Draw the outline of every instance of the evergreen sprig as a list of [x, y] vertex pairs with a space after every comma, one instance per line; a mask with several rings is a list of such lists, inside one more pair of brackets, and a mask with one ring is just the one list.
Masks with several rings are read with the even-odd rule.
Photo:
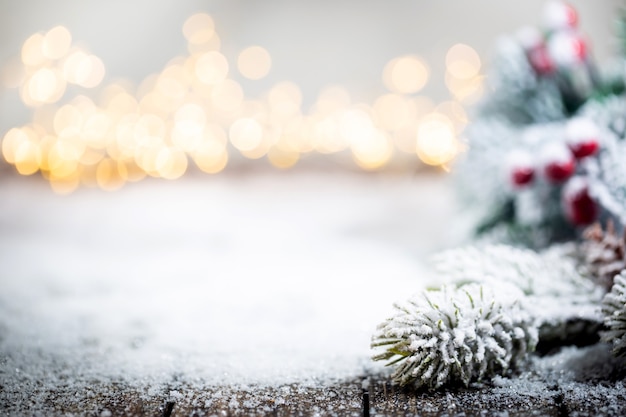
[[534, 296], [579, 297], [596, 302], [598, 297], [590, 298], [590, 292], [594, 292], [594, 284], [580, 272], [577, 263], [575, 245], [555, 245], [540, 253], [530, 249], [501, 244], [485, 244], [483, 245], [470, 245], [441, 252], [433, 257], [434, 268], [445, 282], [458, 283], [481, 283], [496, 287], [501, 283], [514, 285], [527, 296]]
[[541, 252], [500, 244], [484, 244], [463, 247], [442, 252], [434, 257], [434, 266], [438, 273], [439, 279], [446, 283], [478, 283], [492, 288], [502, 297], [516, 297], [524, 308], [532, 315], [538, 327], [540, 342], [555, 343], [560, 340], [593, 339], [603, 320], [597, 309], [603, 295], [603, 289], [596, 285], [579, 265], [577, 247], [572, 244], [554, 245]]

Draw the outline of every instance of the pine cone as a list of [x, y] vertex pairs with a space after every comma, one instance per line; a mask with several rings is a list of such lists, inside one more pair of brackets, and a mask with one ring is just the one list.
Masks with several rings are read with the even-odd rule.
[[616, 234], [613, 222], [609, 220], [606, 227], [606, 232], [598, 222], [588, 228], [584, 233], [585, 241], [582, 246], [584, 261], [592, 275], [598, 284], [602, 286], [608, 291], [612, 288], [614, 277], [626, 268], [626, 229], [624, 235], [620, 237]]
[[620, 274], [614, 277], [615, 284], [609, 293], [607, 293], [602, 302], [602, 311], [605, 317], [604, 322], [607, 329], [602, 335], [602, 340], [612, 345], [613, 353], [617, 356], [626, 356], [626, 270]]
[[533, 351], [537, 343], [537, 330], [531, 316], [516, 301], [501, 302], [492, 290], [477, 284], [467, 284], [458, 288], [445, 286], [438, 290], [427, 291], [403, 304], [395, 304], [396, 314], [380, 325], [372, 340], [372, 348], [383, 348], [385, 352], [375, 355], [373, 360], [389, 360], [388, 365], [397, 365], [392, 376], [394, 383], [404, 386], [411, 384], [416, 388], [436, 389], [448, 384], [460, 383], [464, 385], [503, 373], [523, 361], [527, 353]]

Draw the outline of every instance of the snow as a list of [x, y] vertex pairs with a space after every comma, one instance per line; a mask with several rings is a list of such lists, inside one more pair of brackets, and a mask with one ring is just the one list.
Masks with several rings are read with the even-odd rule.
[[249, 173], [185, 179], [174, 182], [146, 180], [113, 193], [84, 188], [67, 197], [53, 194], [44, 182], [33, 178], [6, 178], [0, 184], [0, 385], [29, 402], [33, 392], [69, 386], [81, 391], [96, 381], [111, 383], [121, 381], [158, 390], [161, 382], [177, 379], [211, 385], [319, 383], [356, 377], [373, 368], [369, 344], [376, 325], [390, 314], [393, 303], [421, 289], [426, 280], [422, 259], [456, 239], [450, 232], [455, 205], [447, 177], [291, 172], [287, 173]]
[[579, 117], [581, 116], [569, 119], [566, 125], [565, 132], [565, 137], [568, 144], [572, 145], [576, 145], [589, 140], [599, 140], [600, 136], [600, 132], [598, 127], [594, 122], [594, 121], [587, 117]]

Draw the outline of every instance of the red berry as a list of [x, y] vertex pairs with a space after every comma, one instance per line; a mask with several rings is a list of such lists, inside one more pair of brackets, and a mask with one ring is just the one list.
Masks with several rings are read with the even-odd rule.
[[574, 174], [576, 166], [575, 160], [568, 148], [561, 143], [551, 143], [542, 149], [541, 154], [541, 159], [543, 168], [543, 172], [548, 182], [555, 184], [560, 183], [564, 181]]
[[571, 161], [559, 162], [558, 161], [547, 164], [544, 169], [544, 172], [548, 180], [553, 183], [559, 183], [564, 181], [571, 176], [574, 172], [575, 168], [575, 164], [573, 160], [569, 160]]
[[569, 26], [572, 27], [576, 27], [578, 24], [578, 16], [577, 12], [571, 5], [567, 5], [566, 8], [566, 20]]
[[528, 59], [531, 66], [537, 74], [542, 75], [547, 75], [553, 73], [555, 70], [555, 66], [553, 61], [544, 45], [535, 47], [528, 52]]
[[552, 31], [575, 28], [578, 23], [578, 16], [576, 10], [570, 5], [562, 1], [551, 1], [545, 6], [543, 20], [546, 28]]
[[560, 31], [555, 33], [549, 38], [547, 46], [548, 52], [552, 60], [558, 67], [567, 68], [583, 63], [587, 59], [588, 49], [587, 44], [580, 34], [570, 31]]
[[566, 125], [565, 136], [567, 144], [574, 156], [578, 159], [593, 155], [599, 150], [599, 141], [600, 133], [596, 124], [590, 119], [583, 117], [578, 117], [570, 120]]
[[530, 168], [517, 168], [512, 171], [511, 178], [512, 183], [516, 187], [522, 187], [531, 183], [534, 179], [534, 173], [535, 175], [534, 169]]
[[580, 61], [584, 61], [586, 59], [587, 53], [587, 45], [585, 41], [581, 38], [580, 37], [572, 39], [572, 47], [575, 55]]
[[506, 165], [508, 168], [509, 179], [513, 188], [521, 188], [530, 184], [534, 180], [535, 172], [535, 168], [531, 154], [521, 149], [516, 149], [509, 153], [506, 160]]
[[589, 140], [589, 141], [577, 143], [570, 143], [569, 147], [576, 159], [580, 159], [585, 157], [594, 155], [597, 151], [599, 147], [598, 142], [592, 139]]
[[562, 203], [565, 216], [572, 224], [580, 226], [591, 224], [597, 218], [598, 212], [598, 206], [594, 199], [590, 196], [587, 181], [582, 177], [573, 177], [566, 185], [563, 190], [562, 199]]

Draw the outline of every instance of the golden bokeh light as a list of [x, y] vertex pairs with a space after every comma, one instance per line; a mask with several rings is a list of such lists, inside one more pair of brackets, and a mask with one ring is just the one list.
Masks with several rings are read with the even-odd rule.
[[167, 77], [179, 81], [185, 88], [189, 88], [197, 78], [196, 79], [194, 68], [188, 65], [188, 59], [178, 58], [172, 61], [161, 73], [161, 77]]
[[203, 108], [199, 105], [192, 103], [188, 103], [179, 108], [176, 112], [174, 117], [176, 128], [184, 134], [190, 136], [201, 134], [206, 123], [206, 114]]
[[198, 146], [190, 153], [197, 167], [204, 172], [211, 174], [217, 173], [223, 170], [226, 166], [228, 162], [227, 139], [226, 133], [221, 126], [214, 124], [210, 124], [205, 127], [202, 136], [202, 140]]
[[85, 52], [81, 50], [75, 50], [66, 57], [63, 63], [63, 73], [65, 80], [69, 83], [81, 86], [85, 88], [93, 88], [100, 84], [105, 75], [105, 68], [103, 62], [96, 56]]
[[140, 145], [135, 134], [135, 127], [140, 116], [135, 113], [124, 115], [118, 122], [115, 128], [114, 136], [115, 140], [111, 142], [107, 145], [107, 153], [116, 159], [125, 161], [130, 160], [134, 160], [136, 152], [136, 148]]
[[169, 67], [157, 78], [152, 92], [159, 94], [168, 99], [173, 105], [165, 107], [177, 108], [180, 103], [183, 103], [188, 90], [187, 82], [184, 71], [181, 67]]
[[25, 92], [32, 102], [39, 104], [46, 103], [53, 103], [59, 100], [65, 92], [66, 84], [59, 71], [55, 69], [45, 67], [38, 70], [26, 81]]
[[165, 139], [166, 127], [164, 120], [158, 116], [153, 114], [145, 114], [140, 116], [135, 125], [133, 133], [135, 141], [140, 144], [155, 144], [163, 143]]
[[82, 127], [83, 121], [83, 116], [81, 111], [75, 106], [70, 103], [59, 108], [56, 112], [53, 121], [53, 128], [55, 133], [59, 136], [64, 136], [76, 134], [79, 132]]
[[484, 91], [484, 77], [480, 75], [469, 79], [462, 79], [454, 77], [449, 73], [446, 73], [445, 78], [445, 82], [446, 86], [456, 100], [462, 101], [464, 103], [469, 105], [475, 103], [482, 95]]
[[444, 115], [437, 113], [431, 113], [420, 122], [417, 132], [416, 152], [421, 161], [429, 165], [440, 166], [449, 162], [456, 156], [460, 149], [458, 141], [456, 138], [454, 126], [451, 120]]
[[242, 88], [235, 80], [228, 79], [215, 86], [211, 94], [211, 104], [217, 109], [223, 112], [232, 112], [238, 109], [242, 105], [244, 98], [244, 94]]
[[79, 160], [79, 163], [84, 166], [93, 166], [99, 163], [103, 159], [105, 158], [105, 153], [101, 151], [91, 148], [86, 148]]
[[[124, 179], [129, 182], [137, 182], [143, 179], [147, 176], [146, 172], [139, 167], [134, 161], [123, 161], [125, 169], [124, 173], [125, 177]], [[118, 163], [122, 163], [122, 161], [118, 161]]]
[[383, 81], [386, 87], [393, 92], [404, 94], [412, 94], [421, 90], [427, 83], [429, 76], [429, 70], [426, 64], [416, 55], [406, 55], [391, 60], [385, 67], [383, 71]]
[[270, 108], [272, 121], [283, 124], [292, 118], [300, 115], [301, 111], [302, 97], [302, 93], [299, 87], [294, 82], [282, 82], [273, 86], [268, 93], [267, 101]]
[[48, 31], [42, 39], [41, 48], [43, 56], [48, 59], [55, 60], [63, 58], [69, 51], [71, 46], [72, 40], [71, 34], [67, 28], [63, 26], [56, 26]]
[[112, 127], [112, 121], [110, 117], [106, 112], [98, 111], [87, 116], [81, 130], [81, 139], [90, 147], [95, 150], [98, 150], [106, 148], [108, 142], [111, 138], [109, 136], [109, 132]]
[[321, 119], [313, 123], [313, 130], [312, 134], [316, 151], [325, 154], [340, 152], [349, 146], [349, 142], [341, 133], [340, 124], [341, 126], [341, 115], [337, 114], [321, 118]]
[[99, 85], [104, 79], [106, 70], [102, 61], [100, 58], [94, 55], [88, 55], [89, 65], [89, 70], [85, 78], [81, 79], [77, 84], [85, 88], [93, 88]]
[[181, 150], [175, 147], [162, 147], [157, 154], [155, 162], [155, 167], [160, 177], [171, 180], [179, 178], [186, 172], [188, 165], [188, 160], [186, 154]]
[[380, 168], [388, 163], [392, 155], [393, 151], [391, 143], [388, 137], [383, 131], [377, 130], [373, 130], [368, 134], [360, 137], [351, 143], [351, 149], [356, 163], [362, 168], [368, 170], [372, 170]]
[[36, 143], [29, 140], [25, 141], [22, 141], [17, 148], [15, 154], [15, 165], [18, 172], [23, 175], [31, 175], [35, 173], [39, 170], [41, 164], [42, 156], [40, 146]]
[[53, 147], [60, 158], [67, 161], [79, 161], [86, 149], [86, 145], [82, 139], [80, 135], [74, 135], [68, 136], [58, 137], [56, 142], [54, 143]]
[[230, 141], [235, 148], [241, 151], [253, 151], [261, 145], [263, 138], [263, 129], [259, 122], [250, 118], [242, 118], [235, 121], [231, 126], [229, 130], [229, 135]]
[[417, 144], [417, 123], [416, 122], [406, 125], [397, 130], [393, 132], [393, 142], [396, 148], [402, 152], [411, 155], [415, 155], [416, 148]]
[[250, 46], [241, 51], [237, 60], [237, 68], [243, 77], [253, 80], [258, 80], [264, 78], [270, 71], [272, 63], [271, 57], [268, 51], [264, 48], [260, 46]]
[[15, 156], [20, 143], [28, 139], [27, 135], [21, 129], [15, 128], [11, 128], [4, 136], [2, 143], [2, 154], [5, 160], [9, 163], [14, 164], [15, 162]]
[[106, 191], [115, 191], [122, 187], [125, 183], [125, 178], [127, 177], [126, 166], [122, 163], [117, 162], [109, 158], [104, 158], [98, 164], [96, 170], [96, 184], [102, 189]]
[[46, 62], [46, 58], [43, 52], [43, 46], [44, 36], [40, 33], [35, 33], [28, 38], [23, 44], [21, 51], [21, 59], [24, 65], [28, 67], [38, 67]]
[[77, 108], [81, 113], [85, 117], [98, 111], [98, 108], [91, 98], [84, 95], [76, 95], [69, 103]]
[[209, 15], [205, 13], [196, 13], [188, 18], [183, 25], [182, 31], [185, 38], [190, 44], [199, 45], [209, 42], [215, 33], [215, 28], [213, 18]]
[[345, 86], [325, 86], [309, 108], [302, 108], [306, 102], [299, 84], [282, 80], [257, 97], [248, 97], [230, 72], [233, 64], [244, 78], [256, 81], [267, 76], [272, 68], [272, 57], [260, 44], [243, 48], [231, 63], [219, 50], [221, 44], [212, 16], [197, 12], [184, 22], [182, 32], [187, 42], [187, 53], [170, 59], [162, 69], [146, 76], [136, 85], [127, 80], [118, 80], [102, 87], [95, 102], [89, 91], [58, 104], [70, 84], [91, 90], [102, 84], [106, 75], [105, 65], [100, 58], [72, 44], [72, 35], [66, 26], [56, 26], [46, 32], [35, 33], [23, 43], [19, 56], [7, 61], [2, 70], [2, 86], [19, 89], [19, 95], [25, 105], [33, 108], [31, 124], [8, 130], [2, 140], [2, 156], [22, 175], [41, 174], [57, 193], [69, 193], [81, 185], [112, 191], [131, 181], [138, 181], [148, 176], [170, 179], [180, 178], [189, 170], [189, 159], [200, 171], [213, 174], [223, 171], [228, 164], [264, 157], [267, 164], [280, 169], [293, 167], [308, 153], [329, 155], [338, 154], [337, 161], [351, 161], [364, 170], [375, 170], [396, 162], [406, 167], [408, 158], [443, 167], [462, 149], [457, 137], [469, 121], [464, 106], [479, 98], [484, 89], [480, 58], [474, 49], [464, 44], [455, 44], [446, 55], [445, 84], [451, 94], [451, 100], [435, 103], [430, 97], [414, 95], [425, 87], [430, 75], [428, 66], [419, 56], [408, 54], [394, 58], [383, 67], [382, 81], [389, 92], [376, 97], [373, 103], [355, 103]]
[[73, 158], [78, 153], [78, 149], [74, 148], [72, 142], [69, 141], [65, 142], [56, 142], [49, 150], [47, 156], [47, 169], [50, 173], [50, 175], [60, 179], [61, 178], [71, 177], [75, 175], [78, 169], [78, 158]]
[[374, 126], [371, 118], [365, 110], [361, 109], [352, 109], [343, 113], [339, 122], [339, 129], [341, 136], [345, 138], [350, 143], [358, 142], [364, 137], [368, 136], [374, 131]]
[[105, 99], [105, 108], [108, 113], [115, 116], [119, 116], [136, 112], [138, 108], [139, 104], [136, 98], [122, 89], [122, 90], [117, 92], [109, 98]]
[[278, 147], [272, 147], [267, 154], [267, 157], [272, 166], [281, 169], [287, 169], [292, 167], [298, 162], [300, 158], [300, 154], [297, 152], [277, 146]]
[[374, 110], [377, 118], [381, 126], [387, 130], [394, 131], [410, 123], [416, 118], [417, 110], [415, 103], [403, 96], [395, 94], [387, 94], [378, 98], [374, 104]]
[[196, 149], [193, 154], [193, 159], [199, 169], [206, 173], [213, 174], [220, 172], [225, 168], [228, 162], [228, 153], [225, 147], [213, 141], [203, 143], [198, 149]]
[[79, 84], [88, 78], [91, 70], [91, 61], [88, 54], [81, 50], [75, 50], [65, 58], [63, 65], [63, 74], [67, 82], [74, 84]]
[[229, 65], [227, 59], [220, 52], [214, 51], [209, 51], [198, 56], [195, 62], [195, 74], [199, 80], [201, 82], [208, 85], [215, 85], [224, 81], [228, 75], [229, 69]]
[[477, 52], [471, 47], [465, 44], [457, 43], [450, 48], [447, 53], [445, 59], [447, 70], [453, 77], [466, 80], [474, 77], [479, 74], [481, 66], [481, 61]]
[[198, 54], [210, 51], [220, 51], [222, 42], [221, 39], [217, 33], [214, 33], [210, 40], [206, 42], [200, 44], [188, 43], [187, 48], [188, 53], [192, 55]]
[[53, 146], [56, 144], [58, 138], [56, 136], [42, 132], [42, 133], [39, 139], [39, 145], [42, 153], [42, 157], [40, 165], [40, 170], [44, 178], [48, 178], [50, 173], [50, 167], [48, 161], [48, 155]]

